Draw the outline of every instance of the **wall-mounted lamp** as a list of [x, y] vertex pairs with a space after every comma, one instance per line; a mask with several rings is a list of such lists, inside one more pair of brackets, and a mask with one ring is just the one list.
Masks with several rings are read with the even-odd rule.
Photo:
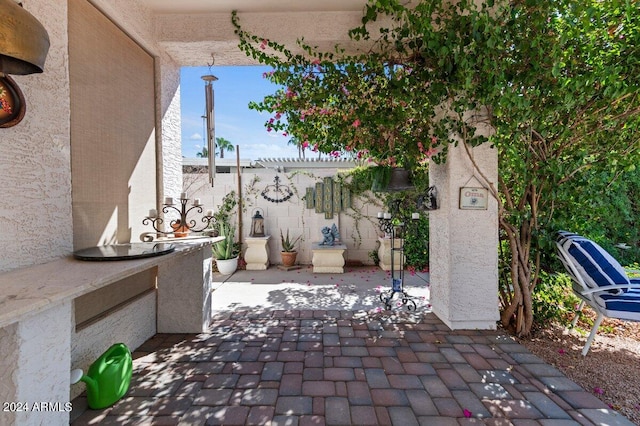
[[19, 4], [12, 0], [0, 0], [0, 52], [0, 128], [10, 127], [19, 123], [24, 116], [26, 109], [26, 104], [21, 90], [9, 74], [23, 75], [42, 72], [50, 44], [48, 33], [39, 21]]
[[50, 44], [48, 33], [39, 21], [19, 4], [12, 0], [0, 0], [0, 39], [0, 73], [6, 74], [23, 75], [43, 72], [44, 65], [48, 52]]

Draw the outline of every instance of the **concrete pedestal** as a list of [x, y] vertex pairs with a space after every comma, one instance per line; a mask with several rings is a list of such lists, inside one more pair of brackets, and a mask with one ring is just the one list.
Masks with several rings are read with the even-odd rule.
[[249, 237], [245, 238], [245, 243], [248, 245], [244, 255], [244, 259], [246, 263], [246, 270], [267, 270], [269, 263], [269, 258], [268, 243], [270, 236], [268, 235], [264, 237]]
[[345, 263], [344, 254], [347, 248], [345, 244], [338, 244], [331, 246], [313, 242], [312, 247], [313, 258], [312, 256], [313, 272], [316, 273], [344, 273], [344, 267]]
[[212, 253], [210, 249], [197, 249], [183, 252], [180, 256], [169, 259], [158, 266], [157, 327], [157, 333], [198, 333], [205, 332], [209, 328], [211, 316], [211, 298], [212, 288], [211, 273]]
[[[391, 252], [392, 238], [379, 237], [380, 246], [378, 250], [379, 262], [380, 268], [386, 271], [391, 271]], [[400, 251], [395, 251], [393, 260], [394, 266], [396, 270], [403, 269], [404, 265], [402, 261], [402, 255]], [[396, 239], [393, 241], [394, 247], [398, 248], [402, 247], [403, 241], [402, 239]]]

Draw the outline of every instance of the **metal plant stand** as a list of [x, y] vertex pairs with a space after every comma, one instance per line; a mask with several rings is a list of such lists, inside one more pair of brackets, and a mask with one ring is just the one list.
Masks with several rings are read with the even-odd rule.
[[[404, 250], [404, 241], [406, 229], [405, 221], [403, 219], [397, 220], [397, 217], [386, 212], [382, 217], [378, 215], [380, 229], [391, 238], [391, 289], [380, 293], [380, 301], [384, 303], [386, 309], [390, 311], [394, 299], [397, 295], [398, 302], [396, 302], [400, 307], [400, 303], [410, 311], [416, 311], [417, 305], [413, 297], [404, 291], [404, 263], [405, 259]], [[400, 266], [395, 265], [396, 253], [400, 254], [399, 255]], [[396, 247], [396, 239], [400, 240], [400, 246]], [[399, 206], [396, 206], [394, 214], [399, 212]], [[418, 216], [412, 216], [412, 220], [418, 219]]]

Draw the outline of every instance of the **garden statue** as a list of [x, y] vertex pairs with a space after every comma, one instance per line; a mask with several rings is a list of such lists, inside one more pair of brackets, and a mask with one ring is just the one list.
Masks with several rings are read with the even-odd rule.
[[338, 239], [339, 241], [340, 235], [336, 226], [334, 223], [331, 228], [326, 226], [322, 228], [321, 232], [323, 236], [323, 240], [321, 245], [326, 245], [333, 246]]

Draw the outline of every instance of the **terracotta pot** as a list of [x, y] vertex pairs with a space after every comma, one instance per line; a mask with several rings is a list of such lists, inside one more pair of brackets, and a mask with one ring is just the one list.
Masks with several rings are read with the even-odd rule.
[[297, 255], [297, 251], [290, 252], [286, 252], [282, 251], [281, 253], [282, 263], [283, 261], [283, 266], [289, 267], [294, 265], [296, 260]]
[[174, 235], [176, 238], [180, 238], [187, 237], [190, 232], [189, 226], [185, 225], [181, 225], [180, 223], [176, 223], [172, 225], [171, 225], [174, 231]]

